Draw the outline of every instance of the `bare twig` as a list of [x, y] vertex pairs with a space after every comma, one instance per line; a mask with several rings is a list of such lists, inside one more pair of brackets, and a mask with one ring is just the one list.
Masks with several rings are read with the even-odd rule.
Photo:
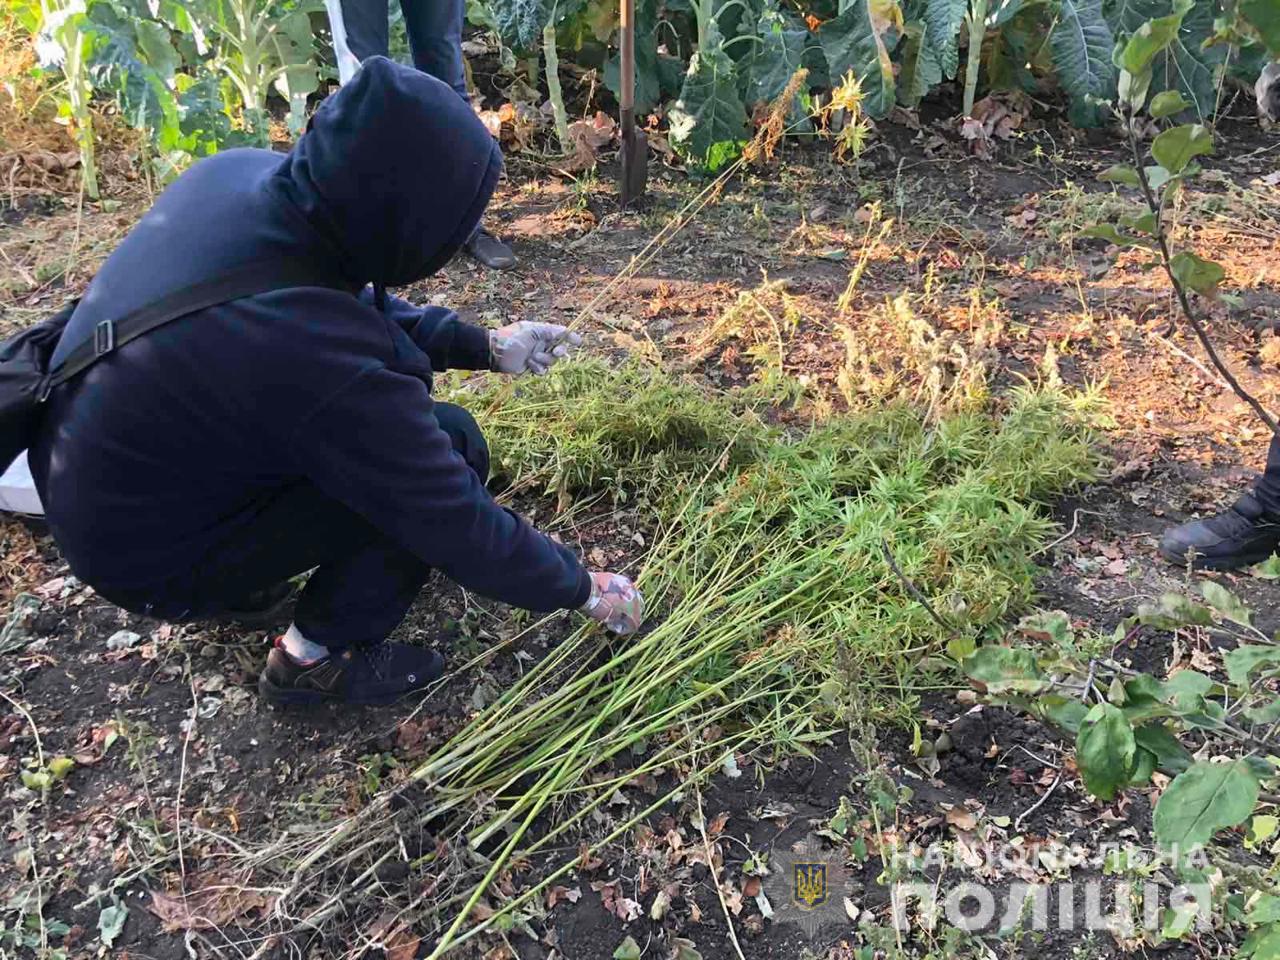
[[739, 960], [746, 960], [737, 938], [731, 914], [728, 907], [720, 881], [720, 875], [714, 864], [714, 860], [711, 843], [706, 828], [706, 822], [703, 807], [700, 785], [696, 779], [693, 780], [698, 811], [698, 823], [707, 859], [707, 865], [725, 917], [730, 939]]
[[1062, 779], [1062, 774], [1059, 773], [1044, 794], [1030, 807], [1021, 814], [1014, 820], [1013, 827], [1015, 831], [1018, 830], [1022, 822], [1044, 804], [1058, 787]]
[[1198, 359], [1193, 356], [1166, 337], [1156, 332], [1151, 332], [1151, 337], [1190, 364], [1204, 377], [1207, 382], [1217, 387], [1230, 387], [1230, 385], [1214, 372], [1209, 369]]
[[1098, 661], [1092, 658], [1089, 663], [1088, 674], [1081, 693], [1080, 699], [1087, 703], [1090, 694], [1093, 688]]
[[951, 624], [937, 612], [930, 602], [903, 572], [897, 563], [886, 539], [882, 537], [881, 544], [884, 557], [891, 570], [907, 590], [911, 596], [919, 602], [934, 620], [949, 633], [954, 636], [959, 636], [959, 630]]
[[25, 720], [31, 728], [34, 738], [38, 763], [41, 768], [45, 768], [45, 761], [39, 729], [29, 711], [19, 702], [11, 697], [4, 691], [0, 689], [0, 696], [10, 704]]
[[1033, 558], [1052, 549], [1074, 536], [1079, 526], [1080, 518], [1082, 514], [1097, 516], [1104, 516], [1100, 512], [1081, 509], [1076, 507], [1073, 511], [1071, 527], [1062, 536], [1032, 552], [1029, 556]]
[[175, 804], [175, 834], [181, 881], [181, 887], [184, 897], [186, 894], [186, 874], [184, 850], [182, 834], [182, 805], [187, 769], [188, 750], [191, 739], [195, 732], [198, 715], [198, 699], [190, 660], [188, 656], [186, 666], [192, 699], [192, 706], [187, 728], [184, 732], [179, 779]]

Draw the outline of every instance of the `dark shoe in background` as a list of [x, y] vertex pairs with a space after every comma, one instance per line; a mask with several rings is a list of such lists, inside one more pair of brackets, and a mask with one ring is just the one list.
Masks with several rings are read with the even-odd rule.
[[428, 686], [443, 674], [444, 660], [440, 654], [432, 650], [400, 643], [386, 642], [372, 647], [347, 649], [315, 662], [301, 663], [291, 658], [277, 639], [258, 681], [259, 694], [272, 705], [311, 705], [328, 701], [355, 704], [387, 704]]
[[1190, 559], [1193, 569], [1232, 570], [1263, 562], [1280, 547], [1280, 518], [1269, 515], [1252, 492], [1247, 492], [1230, 508], [1211, 517], [1183, 524], [1168, 531], [1162, 539], [1159, 549], [1160, 554], [1172, 563], [1185, 567]]
[[516, 266], [517, 260], [510, 246], [483, 227], [479, 227], [464, 246], [465, 252], [487, 268], [498, 270], [507, 270]]

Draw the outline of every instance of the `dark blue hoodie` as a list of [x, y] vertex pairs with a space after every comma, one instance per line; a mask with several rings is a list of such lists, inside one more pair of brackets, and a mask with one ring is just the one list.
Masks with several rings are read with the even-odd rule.
[[399, 285], [427, 277], [454, 256], [479, 221], [501, 171], [501, 153], [477, 118], [448, 85], [377, 57], [317, 111], [310, 130], [287, 156], [263, 150], [234, 150], [199, 162], [165, 191], [97, 273], [60, 343], [55, 363], [104, 319], [117, 318], [174, 290], [265, 258], [288, 258], [347, 290], [295, 286], [192, 313], [114, 351], [52, 397], [30, 462], [53, 534], [76, 575], [106, 592], [146, 590], [195, 567], [214, 541], [252, 518], [254, 506], [273, 490], [305, 480], [360, 514], [399, 543], [470, 590], [531, 610], [581, 606], [589, 594], [589, 578], [574, 554], [496, 504], [436, 423], [430, 391], [433, 370], [488, 367], [487, 333], [440, 307], [416, 308], [391, 297], [382, 312], [374, 307], [366, 285]]

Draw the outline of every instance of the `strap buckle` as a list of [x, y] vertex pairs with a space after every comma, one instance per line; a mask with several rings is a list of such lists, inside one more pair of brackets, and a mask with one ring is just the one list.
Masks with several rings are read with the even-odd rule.
[[115, 323], [111, 320], [105, 320], [98, 323], [94, 329], [94, 347], [96, 356], [101, 356], [112, 351], [116, 346]]

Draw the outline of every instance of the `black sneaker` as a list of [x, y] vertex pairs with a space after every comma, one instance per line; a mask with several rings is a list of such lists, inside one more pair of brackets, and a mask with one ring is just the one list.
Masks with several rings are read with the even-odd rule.
[[278, 638], [258, 681], [259, 694], [268, 702], [277, 705], [306, 705], [330, 701], [354, 704], [386, 704], [427, 686], [442, 676], [444, 665], [443, 657], [435, 651], [400, 643], [385, 642], [372, 647], [348, 649], [315, 662], [299, 663], [289, 656]]
[[483, 227], [479, 227], [464, 246], [465, 252], [486, 267], [498, 270], [507, 270], [516, 266], [517, 260], [510, 246]]
[[1262, 562], [1272, 555], [1280, 544], [1280, 522], [1266, 511], [1252, 492], [1246, 492], [1231, 508], [1208, 518], [1183, 524], [1168, 531], [1162, 539], [1159, 549], [1160, 554], [1172, 563], [1185, 566], [1189, 558], [1194, 569], [1231, 570]]

